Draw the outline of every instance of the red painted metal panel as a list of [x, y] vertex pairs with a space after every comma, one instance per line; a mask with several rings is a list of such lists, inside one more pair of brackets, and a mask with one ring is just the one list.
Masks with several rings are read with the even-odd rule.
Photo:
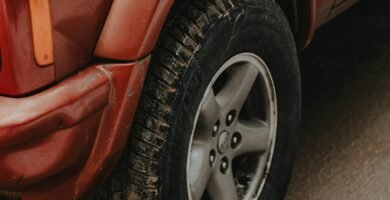
[[31, 26], [31, 20], [28, 0], [20, 0], [16, 1], [0, 1], [0, 28], [1, 58], [2, 62], [0, 76], [0, 95], [19, 96], [28, 94], [57, 81], [61, 80], [91, 63], [95, 46], [109, 10], [111, 5], [112, 0], [81, 0], [76, 2], [65, 0], [50, 1], [50, 5], [52, 17], [52, 21], [54, 48], [54, 58], [55, 64], [51, 64], [42, 68], [37, 65], [37, 61], [34, 55], [34, 49]]
[[69, 0], [54, 0], [50, 2], [52, 14], [54, 44], [55, 72], [56, 80], [58, 81], [80, 69], [88, 66], [91, 62], [93, 58], [93, 54], [98, 38], [111, 6], [112, 0], [79, 0], [75, 1]]
[[124, 60], [136, 60], [146, 55], [152, 51], [157, 41], [159, 34], [174, 0], [145, 1], [143, 0], [118, 0], [114, 1], [101, 35], [95, 50], [95, 55], [105, 58]]
[[13, 96], [26, 94], [52, 83], [55, 79], [54, 72], [54, 66], [50, 65], [43, 68], [38, 66], [35, 61], [32, 42], [31, 24], [28, 4], [28, 0], [6, 1], [2, 1], [0, 1], [0, 32], [1, 54], [1, 60], [2, 62], [0, 76], [0, 95], [6, 95]]

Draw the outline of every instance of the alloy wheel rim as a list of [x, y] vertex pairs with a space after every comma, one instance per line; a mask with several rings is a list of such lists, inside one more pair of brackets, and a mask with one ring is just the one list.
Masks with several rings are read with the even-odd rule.
[[270, 168], [275, 144], [277, 120], [277, 105], [275, 88], [270, 71], [264, 61], [256, 55], [251, 53], [242, 53], [234, 56], [226, 61], [215, 74], [207, 88], [204, 96], [199, 106], [194, 123], [187, 159], [187, 189], [189, 199], [195, 200], [204, 198], [209, 199], [248, 199], [259, 198]]

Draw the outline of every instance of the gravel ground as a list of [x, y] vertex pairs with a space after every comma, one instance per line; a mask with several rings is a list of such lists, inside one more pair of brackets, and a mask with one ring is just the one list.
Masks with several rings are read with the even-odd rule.
[[390, 1], [379, 0], [377, 1], [364, 1], [320, 29], [310, 47], [301, 53], [301, 62], [303, 74], [304, 95], [302, 132], [293, 175], [286, 200], [390, 200], [390, 10]]

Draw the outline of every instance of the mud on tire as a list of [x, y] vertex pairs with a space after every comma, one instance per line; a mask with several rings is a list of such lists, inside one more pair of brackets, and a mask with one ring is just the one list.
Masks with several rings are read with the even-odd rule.
[[131, 199], [187, 199], [186, 168], [189, 139], [192, 129], [196, 112], [210, 79], [217, 69], [229, 58], [238, 53], [245, 52], [252, 52], [261, 57], [267, 64], [275, 82], [278, 101], [278, 126], [275, 153], [265, 186], [261, 195], [261, 199], [282, 199], [288, 183], [296, 142], [296, 131], [299, 126], [301, 94], [299, 69], [294, 41], [288, 23], [279, 7], [271, 0], [193, 0], [178, 7], [171, 16], [163, 32], [158, 46], [153, 54], [152, 61], [136, 118], [132, 129], [127, 147], [105, 187], [99, 193], [97, 198], [118, 200]]

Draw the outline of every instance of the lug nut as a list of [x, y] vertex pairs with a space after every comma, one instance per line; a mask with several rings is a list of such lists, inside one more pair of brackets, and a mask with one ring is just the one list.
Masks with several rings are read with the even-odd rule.
[[233, 119], [233, 117], [230, 113], [228, 116], [228, 121], [232, 121]]
[[210, 166], [212, 166], [214, 164], [216, 157], [215, 149], [214, 151], [213, 149], [210, 153], [209, 158]]
[[215, 160], [215, 156], [214, 155], [210, 155], [210, 161], [212, 164]]
[[233, 122], [236, 116], [236, 111], [234, 110], [232, 111], [230, 111], [227, 116], [226, 118], [226, 122], [227, 126], [230, 126]]
[[226, 157], [224, 157], [221, 162], [220, 171], [224, 174], [226, 174], [227, 171], [229, 166], [227, 165], [229, 165], [228, 160]]
[[216, 125], [214, 125], [213, 129], [213, 133], [216, 133], [218, 130], [218, 126]]
[[222, 162], [222, 169], [226, 169], [227, 167], [227, 162]]
[[238, 142], [238, 138], [237, 137], [233, 137], [233, 144], [237, 144]]
[[235, 134], [234, 132], [231, 142], [231, 147], [234, 149], [235, 148], [240, 144], [241, 140], [241, 136], [237, 131]]
[[218, 120], [213, 127], [213, 129], [212, 134], [214, 138], [217, 134], [219, 130], [220, 125], [220, 121]]

